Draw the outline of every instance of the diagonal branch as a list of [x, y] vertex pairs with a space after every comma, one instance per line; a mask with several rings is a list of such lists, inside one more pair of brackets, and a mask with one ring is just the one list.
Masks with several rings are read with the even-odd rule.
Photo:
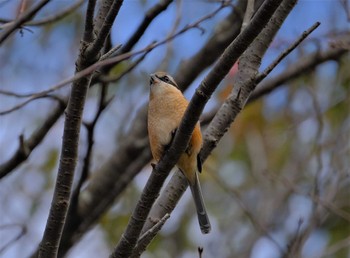
[[275, 11], [282, 1], [277, 0], [273, 1], [267, 0], [262, 5], [250, 23], [246, 28], [230, 45], [225, 51], [213, 68], [201, 83], [191, 100], [185, 114], [182, 122], [177, 131], [173, 142], [168, 151], [160, 161], [154, 168], [137, 205], [131, 217], [126, 230], [122, 236], [116, 248], [110, 257], [129, 257], [133, 250], [137, 242], [139, 236], [153, 203], [158, 196], [161, 188], [172, 167], [175, 165], [181, 154], [185, 149], [194, 128], [205, 105], [220, 82], [229, 71], [238, 58], [255, 38], [263, 29]]
[[[24, 23], [24, 26], [39, 26], [44, 25], [55, 22], [65, 17], [76, 10], [78, 8], [83, 4], [85, 0], [78, 0], [78, 1], [74, 3], [70, 6], [63, 10], [59, 12], [41, 19], [29, 21]], [[12, 22], [12, 20], [0, 18], [0, 22], [3, 23], [8, 23]]]
[[21, 27], [22, 25], [23, 24], [33, 18], [36, 14], [39, 11], [47, 4], [48, 4], [50, 0], [42, 0], [38, 3], [32, 8], [21, 14], [20, 17], [13, 21], [9, 23], [7, 27], [0, 33], [0, 44], [2, 44], [11, 34], [13, 32], [17, 29]]
[[278, 56], [274, 62], [269, 65], [263, 72], [257, 75], [256, 79], [256, 83], [262, 82], [261, 81], [265, 78], [266, 78], [269, 73], [289, 54], [290, 53], [299, 45], [300, 45], [302, 41], [312, 33], [315, 29], [319, 27], [320, 23], [321, 22], [316, 22], [315, 24], [311, 26], [308, 30], [304, 31], [300, 37], [296, 40], [284, 51]]
[[301, 58], [295, 64], [289, 65], [287, 69], [280, 74], [275, 77], [271, 79], [261, 83], [255, 90], [250, 97], [248, 101], [249, 103], [271, 92], [280, 86], [284, 83], [303, 74], [307, 71], [313, 70], [316, 66], [324, 62], [331, 60], [336, 60], [348, 52], [350, 50], [338, 48], [335, 49], [331, 48], [324, 51], [316, 52]]
[[[205, 160], [216, 146], [219, 141], [242, 108], [244, 101], [252, 90], [251, 86], [247, 87], [247, 82], [249, 83], [255, 82], [248, 77], [244, 80], [242, 80], [243, 76], [241, 75], [234, 84], [239, 88], [244, 87], [250, 88], [250, 90], [246, 89], [239, 91], [238, 95], [232, 95], [234, 98], [226, 100], [215, 117], [210, 124], [204, 135], [204, 142], [200, 157]], [[269, 23], [259, 35], [259, 36], [244, 53], [240, 60], [244, 59], [246, 55], [257, 57], [261, 59], [267, 48], [286, 17], [293, 8], [296, 2], [287, 1], [289, 5], [285, 6], [286, 0], [279, 6], [279, 7]], [[179, 187], [183, 185], [187, 186], [186, 179], [182, 176], [174, 176], [167, 187], [166, 195], [172, 195], [171, 198], [167, 196], [159, 198], [157, 202], [157, 207], [163, 207], [158, 210], [156, 208], [152, 209], [150, 217], [142, 231], [143, 232], [147, 230], [153, 224], [151, 220], [161, 217], [166, 213], [170, 213], [175, 206], [178, 200], [186, 189], [186, 187]], [[256, 71], [260, 65], [259, 61], [255, 60], [254, 64], [245, 64], [244, 74], [248, 70], [247, 66]], [[258, 14], [258, 12], [246, 29], [248, 30], [253, 22], [253, 25]], [[242, 63], [252, 61], [245, 59]], [[253, 74], [253, 79], [255, 73], [251, 72], [247, 74]], [[226, 104], [228, 101], [231, 105], [229, 106]], [[264, 37], [261, 39], [260, 35]], [[242, 68], [240, 72], [242, 73]]]
[[141, 23], [137, 29], [127, 42], [125, 43], [121, 49], [121, 53], [125, 53], [130, 51], [133, 47], [139, 40], [144, 34], [146, 30], [153, 20], [162, 12], [166, 10], [169, 5], [174, 1], [172, 0], [162, 0], [155, 5], [147, 11]]
[[244, 106], [249, 96], [256, 86], [255, 77], [260, 66], [261, 60], [271, 42], [285, 19], [296, 3], [296, 0], [291, 1], [289, 0], [284, 0], [267, 26], [259, 36], [240, 59], [239, 70], [235, 78], [234, 85], [235, 85], [234, 89], [222, 105], [205, 132], [205, 139], [201, 153], [201, 156], [204, 160], [217, 145], [219, 141], [228, 129]]
[[6, 176], [30, 156], [31, 152], [39, 145], [48, 132], [56, 122], [59, 118], [63, 112], [66, 106], [66, 102], [61, 102], [48, 116], [42, 125], [36, 129], [33, 133], [27, 140], [23, 139], [20, 142], [20, 146], [14, 154], [9, 160], [4, 163], [0, 165], [0, 179]]

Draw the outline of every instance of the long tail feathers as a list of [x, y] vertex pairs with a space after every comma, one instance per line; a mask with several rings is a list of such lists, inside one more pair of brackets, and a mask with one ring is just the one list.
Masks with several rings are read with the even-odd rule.
[[201, 189], [197, 173], [196, 174], [196, 178], [194, 184], [189, 183], [190, 187], [197, 211], [198, 219], [201, 231], [203, 234], [207, 234], [211, 231], [211, 226], [208, 215], [207, 214], [204, 202], [202, 195]]

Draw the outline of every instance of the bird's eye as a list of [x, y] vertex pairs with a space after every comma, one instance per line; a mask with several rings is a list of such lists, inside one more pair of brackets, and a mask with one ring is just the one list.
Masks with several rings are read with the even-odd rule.
[[170, 81], [169, 77], [168, 76], [164, 76], [162, 79], [164, 80], [162, 81], [169, 83]]

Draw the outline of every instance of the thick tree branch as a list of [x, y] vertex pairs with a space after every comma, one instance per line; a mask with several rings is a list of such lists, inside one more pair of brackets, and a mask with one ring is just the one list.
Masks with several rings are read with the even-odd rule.
[[296, 0], [291, 1], [289, 0], [284, 0], [267, 26], [240, 59], [239, 69], [234, 82], [235, 88], [222, 105], [205, 132], [205, 137], [204, 146], [209, 145], [209, 148], [203, 148], [201, 154], [201, 158], [206, 158], [209, 154], [217, 145], [219, 141], [230, 126], [231, 124], [242, 109], [246, 101], [256, 86], [255, 77], [260, 66], [261, 60], [271, 42], [287, 16], [296, 3]]
[[[240, 72], [239, 70], [240, 76], [236, 76], [235, 87], [247, 87], [247, 82], [251, 83], [255, 82], [246, 76], [252, 76], [253, 79], [260, 64], [260, 61], [267, 48], [286, 17], [295, 5], [296, 1], [284, 1], [277, 10], [266, 27], [261, 32], [255, 40], [244, 53], [240, 60], [244, 60]], [[235, 116], [241, 111], [242, 105], [245, 101], [236, 96], [230, 100], [233, 105], [229, 108], [224, 106], [227, 102], [226, 100], [208, 127], [204, 135], [204, 142], [200, 157], [205, 160], [227, 130], [227, 129], [233, 121]], [[179, 198], [181, 197], [187, 186], [185, 178], [181, 176], [176, 177], [174, 176], [167, 187], [163, 197], [158, 199], [156, 205], [152, 210], [148, 219], [142, 231], [143, 233], [145, 231], [154, 224], [154, 220], [161, 217], [166, 213], [170, 213], [175, 206]], [[252, 59], [243, 59], [248, 57], [254, 56], [253, 64], [250, 63]], [[244, 92], [249, 96], [248, 90], [241, 90]], [[251, 22], [253, 24], [256, 17], [256, 15]], [[180, 187], [181, 184], [186, 186], [184, 187]], [[288, 2], [288, 7], [284, 4]], [[221, 119], [217, 121], [214, 119]], [[246, 28], [248, 29], [251, 24]], [[241, 95], [242, 93], [237, 94]]]
[[101, 46], [104, 46], [105, 41], [108, 36], [110, 32], [110, 28], [111, 28], [114, 22], [116, 16], [117, 16], [123, 2], [123, 0], [114, 0], [105, 18], [101, 27], [98, 32], [94, 41], [87, 49], [87, 57], [96, 55], [100, 52], [101, 48]]
[[189, 104], [184, 116], [183, 120], [175, 135], [174, 140], [168, 151], [160, 161], [154, 168], [137, 205], [131, 217], [126, 230], [111, 257], [129, 257], [133, 250], [136, 244], [141, 231], [152, 205], [159, 194], [159, 192], [171, 168], [175, 165], [181, 154], [185, 149], [192, 133], [194, 127], [197, 122], [202, 111], [205, 105], [220, 82], [229, 71], [238, 58], [261, 31], [267, 23], [281, 2], [282, 1], [265, 1], [247, 27], [230, 45], [226, 50], [213, 68], [205, 78], [197, 89]]
[[[150, 161], [151, 155], [149, 150], [146, 126], [146, 118], [147, 110], [142, 108], [135, 119], [134, 123], [131, 127], [132, 129], [123, 140], [116, 152], [111, 155], [111, 157], [94, 176], [87, 187], [80, 196], [79, 202], [78, 217], [73, 217], [69, 216], [71, 223], [67, 223], [64, 232], [64, 236], [59, 255], [64, 255], [74, 242], [78, 240], [91, 226], [96, 220], [113, 202], [145, 164]], [[201, 54], [197, 55], [203, 58], [206, 53], [215, 53], [212, 62], [221, 54], [218, 50], [223, 49], [228, 45], [239, 32], [241, 20], [239, 16], [235, 15], [235, 12], [239, 12], [243, 13], [244, 1], [241, 0], [236, 10], [230, 17], [223, 21], [221, 26], [222, 30], [216, 31], [208, 42], [200, 51]], [[191, 70], [192, 63], [188, 62], [181, 67], [185, 70]], [[199, 60], [197, 68], [205, 69], [207, 64], [203, 65]], [[147, 155], [138, 157], [138, 153], [146, 153]], [[236, 32], [232, 33], [230, 28], [235, 28]], [[134, 164], [137, 159], [138, 163]], [[225, 46], [223, 40], [225, 38]], [[190, 83], [190, 80], [185, 80]]]
[[93, 24], [94, 18], [94, 14], [96, 2], [96, 0], [89, 0], [85, 19], [85, 26], [83, 40], [87, 42], [92, 42], [94, 39], [94, 33], [93, 35], [94, 27], [94, 22]]
[[[79, 137], [83, 110], [88, 89], [89, 88], [92, 75], [91, 74], [87, 77], [83, 77], [75, 81], [72, 86], [70, 97], [67, 108], [63, 136], [62, 147], [58, 172], [53, 198], [43, 238], [40, 244], [38, 257], [53, 258], [57, 257], [58, 250], [68, 210], [74, 173], [77, 161]], [[76, 73], [89, 66], [99, 58], [100, 52], [104, 44], [96, 45], [98, 41], [94, 41], [92, 51], [86, 51], [89, 47], [85, 41], [81, 42], [80, 54], [76, 63]], [[116, 1], [120, 5], [113, 6], [116, 10], [110, 10], [98, 36], [100, 37], [107, 37], [111, 28], [116, 15], [122, 2]], [[87, 11], [91, 13], [91, 3]], [[100, 43], [104, 43], [105, 39], [100, 39]], [[89, 25], [85, 27], [89, 30]]]

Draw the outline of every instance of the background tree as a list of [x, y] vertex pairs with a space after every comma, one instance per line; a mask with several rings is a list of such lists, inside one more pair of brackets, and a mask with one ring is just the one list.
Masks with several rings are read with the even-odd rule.
[[[128, 1], [96, 0], [68, 2], [33, 1], [23, 0], [1, 2], [0, 16], [1, 94], [0, 116], [1, 122], [0, 189], [1, 193], [0, 252], [4, 257], [94, 257], [98, 256], [127, 257], [193, 257], [203, 252], [205, 257], [347, 257], [350, 253], [349, 111], [349, 6], [347, 1], [245, 1]], [[161, 161], [152, 168], [146, 128], [148, 89], [148, 74], [158, 70], [169, 71], [192, 102], [169, 151]], [[197, 223], [193, 203], [186, 189], [186, 181], [180, 173], [174, 173], [158, 198], [159, 191], [176, 159], [185, 147], [192, 129], [201, 114], [204, 141], [201, 157], [206, 160], [201, 180], [213, 228], [209, 235], [201, 235]]]

